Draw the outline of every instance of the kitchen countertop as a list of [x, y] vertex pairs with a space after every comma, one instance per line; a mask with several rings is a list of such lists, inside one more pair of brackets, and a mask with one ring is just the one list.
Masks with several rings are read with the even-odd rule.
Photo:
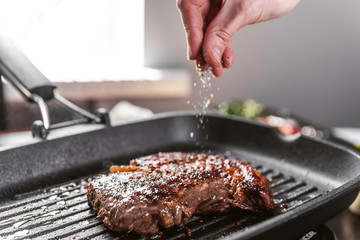
[[[350, 212], [348, 208], [326, 222], [326, 224], [335, 234], [338, 240], [355, 240], [360, 239], [360, 216], [357, 216]], [[17, 145], [23, 145], [36, 142], [37, 140], [32, 139], [31, 134], [28, 130], [24, 132], [20, 132], [8, 133], [5, 134], [0, 132], [0, 151], [4, 149], [13, 147]], [[360, 144], [360, 128], [336, 128], [332, 130], [336, 136], [345, 140], [349, 140], [354, 143]], [[85, 131], [86, 127], [84, 126], [79, 132]], [[74, 134], [74, 131], [69, 131], [73, 134]], [[94, 127], [98, 129], [98, 126]]]

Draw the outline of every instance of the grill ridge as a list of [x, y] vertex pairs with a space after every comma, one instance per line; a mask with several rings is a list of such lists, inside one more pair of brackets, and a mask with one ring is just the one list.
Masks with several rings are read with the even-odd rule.
[[[78, 194], [73, 194], [75, 195], [68, 198], [60, 199], [60, 201], [57, 201], [55, 200], [51, 202], [47, 203], [43, 203], [37, 206], [33, 206], [33, 207], [30, 206], [22, 209], [17, 207], [16, 208], [14, 212], [13, 213], [10, 209], [1, 213], [1, 215], [0, 220], [7, 219], [12, 217], [21, 215], [26, 213], [33, 212], [40, 209], [44, 207], [47, 208], [52, 207], [50, 206], [55, 206], [59, 205], [60, 206], [53, 209], [56, 210], [61, 210], [67, 207], [71, 207], [74, 205], [78, 204], [79, 203], [67, 204], [66, 203], [66, 201], [68, 201], [79, 198], [80, 197], [84, 197], [84, 194], [86, 193], [82, 193]], [[65, 203], [61, 205], [57, 204], [62, 201], [64, 201]], [[11, 213], [5, 215], [4, 213], [8, 212], [12, 212]]]
[[[72, 189], [68, 189], [66, 190], [64, 189], [59, 192], [55, 193], [55, 191], [56, 191], [54, 187], [46, 191], [42, 190], [43, 191], [36, 191], [29, 193], [20, 194], [15, 196], [14, 199], [17, 202], [15, 203], [0, 207], [0, 212], [6, 211], [6, 210], [21, 206], [38, 201], [41, 201], [45, 197], [47, 198], [58, 195], [61, 193], [62, 194], [71, 190], [79, 190], [82, 186], [75, 185], [77, 186]], [[60, 187], [58, 188], [65, 187], [68, 185], [71, 185], [72, 183], [68, 184], [66, 184]], [[47, 194], [48, 192], [52, 192], [52, 194]], [[40, 195], [37, 193], [41, 193]]]
[[[36, 223], [26, 226], [27, 229], [31, 229], [35, 228], [39, 225], [43, 224], [48, 223], [47, 225], [49, 225], [58, 220], [63, 218], [70, 217], [77, 214], [83, 212], [88, 211], [91, 209], [89, 207], [85, 207], [87, 208], [80, 209], [67, 214], [62, 214], [60, 211], [60, 214], [51, 214], [44, 217], [35, 218], [33, 221], [31, 218], [22, 220], [22, 221], [15, 222], [15, 224], [23, 221], [32, 222], [36, 222]], [[15, 229], [17, 228], [12, 227], [12, 231], [17, 230]], [[57, 211], [58, 210], [56, 210], [49, 212], [49, 213]], [[23, 224], [21, 224], [21, 226], [27, 224], [25, 223]], [[10, 231], [8, 231], [8, 234], [12, 232]], [[51, 221], [51, 223], [50, 224], [47, 222]], [[17, 229], [21, 229], [20, 228], [20, 225], [19, 227]], [[41, 220], [39, 221], [34, 221], [36, 220]], [[7, 234], [6, 232], [5, 235]]]
[[[75, 225], [82, 221], [92, 218], [94, 216], [88, 215], [82, 218], [77, 218], [76, 220], [68, 222], [58, 226], [52, 228], [48, 228], [42, 231], [31, 234], [31, 233], [26, 236], [26, 238], [34, 239], [34, 237], [38, 237], [43, 236], [46, 234], [50, 233], [50, 234], [55, 232], [57, 230], [63, 229], [65, 226], [65, 228], [69, 226], [74, 224]], [[81, 230], [79, 229], [81, 228], [77, 228], [77, 231]]]
[[296, 182], [291, 184], [290, 184], [284, 188], [274, 193], [274, 197], [276, 197], [284, 193], [289, 192], [295, 190], [300, 187], [306, 185], [306, 183], [304, 182]]

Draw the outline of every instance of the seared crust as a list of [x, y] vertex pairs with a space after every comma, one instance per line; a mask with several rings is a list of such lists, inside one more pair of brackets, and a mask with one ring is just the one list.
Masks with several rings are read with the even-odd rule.
[[132, 160], [129, 166], [113, 166], [110, 171], [115, 172], [108, 175], [101, 175], [87, 185], [88, 191], [87, 195], [89, 204], [97, 214], [97, 218], [101, 220], [112, 230], [121, 232], [132, 231], [145, 235], [158, 233], [160, 226], [167, 228], [177, 225], [185, 225], [193, 214], [202, 214], [212, 212], [225, 212], [234, 206], [243, 209], [255, 211], [266, 211], [275, 207], [267, 179], [246, 163], [235, 159], [227, 159], [217, 155], [212, 155], [189, 153], [175, 152], [171, 153], [160, 153]]

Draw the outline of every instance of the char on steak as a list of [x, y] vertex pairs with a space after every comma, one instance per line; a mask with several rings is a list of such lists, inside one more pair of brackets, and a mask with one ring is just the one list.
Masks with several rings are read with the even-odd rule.
[[174, 152], [160, 153], [131, 160], [130, 165], [110, 167], [110, 175], [101, 175], [87, 184], [87, 191], [88, 203], [97, 214], [97, 218], [103, 221], [110, 229], [120, 232], [135, 231], [142, 235], [150, 235], [157, 234], [160, 226], [167, 228], [177, 225], [185, 225], [193, 214], [203, 214], [213, 212], [225, 212], [234, 207], [247, 210], [258, 211], [266, 211], [275, 207], [267, 179], [246, 163], [235, 159], [229, 159], [216, 155]]

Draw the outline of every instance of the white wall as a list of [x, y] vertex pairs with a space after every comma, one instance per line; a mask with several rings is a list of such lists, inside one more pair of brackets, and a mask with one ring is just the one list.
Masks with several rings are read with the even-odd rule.
[[[233, 67], [225, 72], [223, 76], [214, 80], [214, 104], [224, 101], [248, 98], [253, 98], [268, 105], [279, 107], [285, 107], [298, 114], [311, 120], [315, 120], [330, 126], [360, 126], [360, 1], [356, 0], [339, 1], [333, 0], [327, 0], [307, 1], [303, 0], [294, 11], [284, 17], [264, 23], [249, 26], [236, 33], [232, 40], [235, 53], [235, 61]], [[196, 74], [192, 63], [186, 60], [186, 49], [185, 38], [175, 0], [147, 0], [146, 5], [145, 61], [148, 66], [159, 67], [185, 67], [194, 73], [194, 80], [196, 80]], [[189, 108], [185, 100], [171, 101], [168, 108], [175, 109], [182, 109]], [[159, 103], [166, 110], [165, 104]], [[218, 85], [221, 91], [216, 91]]]

